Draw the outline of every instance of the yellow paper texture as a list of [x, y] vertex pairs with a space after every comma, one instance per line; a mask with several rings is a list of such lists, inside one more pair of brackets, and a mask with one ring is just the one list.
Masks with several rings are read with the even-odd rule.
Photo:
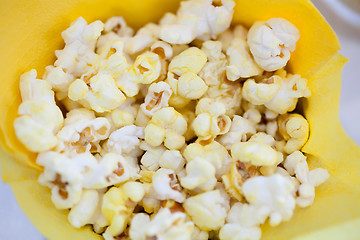
[[[331, 178], [316, 190], [316, 198], [313, 206], [303, 209], [297, 209], [292, 220], [275, 228], [264, 225], [263, 230], [263, 239], [354, 239], [359, 236], [360, 220], [360, 151], [356, 144], [344, 133], [340, 123], [338, 114], [341, 80], [341, 70], [347, 59], [336, 52], [341, 48], [334, 32], [310, 1], [302, 0], [238, 0], [235, 8], [234, 21], [249, 26], [257, 20], [266, 20], [273, 17], [283, 17], [296, 25], [301, 35], [290, 61], [289, 70], [308, 78], [312, 95], [309, 99], [302, 102], [302, 109], [309, 122], [311, 132], [309, 141], [303, 149], [309, 156], [310, 167], [322, 166], [329, 170]], [[0, 151], [1, 173], [4, 182], [8, 182], [11, 186], [19, 204], [31, 221], [47, 239], [96, 239], [100, 238], [89, 228], [75, 229], [67, 222], [67, 211], [55, 209], [50, 199], [50, 190], [39, 185], [36, 180], [41, 170], [35, 163], [35, 155], [26, 150], [16, 138], [12, 125], [20, 102], [19, 77], [25, 71], [35, 68], [41, 77], [46, 66], [51, 64], [55, 61], [54, 50], [64, 47], [60, 34], [77, 17], [82, 16], [88, 21], [99, 19], [104, 21], [111, 16], [123, 16], [130, 25], [136, 28], [150, 21], [156, 21], [167, 11], [175, 11], [179, 5], [178, 1], [160, 0], [64, 0], [60, 1], [50, 0], [18, 0], [16, 1], [2, 1], [0, 11], [0, 43], [2, 50], [0, 57], [0, 65], [2, 81], [0, 99], [1, 116], [0, 121]]]

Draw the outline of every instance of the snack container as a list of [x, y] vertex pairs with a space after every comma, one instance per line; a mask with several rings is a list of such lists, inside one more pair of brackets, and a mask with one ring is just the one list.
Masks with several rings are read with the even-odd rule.
[[[313, 206], [303, 209], [297, 208], [291, 220], [276, 227], [270, 227], [267, 223], [263, 227], [263, 239], [358, 239], [360, 235], [360, 149], [345, 133], [340, 123], [338, 112], [339, 108], [342, 69], [347, 59], [338, 52], [340, 45], [336, 35], [324, 18], [309, 0], [237, 0], [232, 23], [241, 23], [248, 27], [256, 21], [263, 21], [273, 17], [281, 17], [293, 23], [299, 30], [301, 36], [287, 67], [290, 72], [296, 73], [307, 79], [312, 94], [310, 98], [301, 101], [298, 110], [304, 114], [310, 124], [310, 138], [302, 151], [308, 155], [310, 168], [319, 167], [327, 168], [331, 177], [316, 190], [316, 198]], [[121, 1], [117, 0], [18, 0], [2, 2], [0, 12], [0, 43], [1, 47], [0, 62], [1, 77], [0, 102], [1, 115], [0, 122], [0, 156], [2, 180], [10, 185], [21, 208], [43, 235], [49, 239], [102, 239], [88, 227], [77, 229], [71, 226], [67, 219], [68, 210], [56, 210], [50, 198], [50, 189], [40, 185], [36, 180], [42, 169], [35, 164], [36, 154], [29, 152], [16, 138], [13, 125], [21, 99], [19, 89], [19, 78], [22, 73], [35, 68], [41, 77], [46, 66], [52, 63], [55, 59], [54, 51], [63, 47], [61, 32], [69, 26], [77, 17], [82, 16], [89, 22], [99, 19], [103, 21], [113, 16], [123, 16], [130, 26], [137, 28], [148, 22], [157, 22], [166, 11], [176, 12], [179, 1], [157, 0]]]

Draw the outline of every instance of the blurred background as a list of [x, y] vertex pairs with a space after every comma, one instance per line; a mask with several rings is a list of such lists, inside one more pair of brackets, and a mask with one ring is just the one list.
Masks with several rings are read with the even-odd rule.
[[[360, 72], [360, 0], [311, 0], [324, 16], [336, 32], [341, 43], [342, 48], [339, 52], [348, 58], [349, 62], [344, 66], [342, 77], [342, 83], [340, 107], [340, 119], [345, 130], [354, 141], [360, 146], [360, 74], [356, 75]], [[9, 240], [42, 240], [44, 239], [36, 229], [32, 225], [18, 206], [10, 187], [0, 181], [0, 239]]]

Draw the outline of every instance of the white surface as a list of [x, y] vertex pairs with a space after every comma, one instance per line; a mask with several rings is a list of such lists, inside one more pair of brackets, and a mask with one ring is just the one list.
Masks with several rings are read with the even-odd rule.
[[[314, 3], [327, 19], [337, 33], [343, 49], [339, 52], [351, 60], [344, 67], [342, 80], [343, 84], [341, 92], [340, 117], [342, 124], [349, 135], [360, 145], [360, 86], [360, 78], [358, 74], [360, 69], [360, 30], [348, 24], [334, 13], [332, 9], [325, 4], [326, 1], [320, 0], [313, 0]], [[9, 186], [0, 182], [0, 240], [42, 240], [44, 239], [36, 229], [32, 225], [20, 209], [17, 204], [13, 194]]]

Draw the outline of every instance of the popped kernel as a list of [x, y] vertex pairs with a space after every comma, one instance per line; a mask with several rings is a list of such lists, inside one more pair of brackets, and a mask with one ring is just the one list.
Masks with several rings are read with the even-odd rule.
[[257, 64], [263, 69], [267, 71], [274, 71], [279, 69], [285, 66], [290, 58], [290, 52], [295, 51], [296, 43], [300, 36], [297, 28], [291, 23], [284, 19], [280, 18], [272, 18], [265, 22], [255, 22], [249, 30], [247, 37], [247, 41], [251, 51]]
[[298, 114], [286, 114], [280, 116], [278, 120], [279, 131], [286, 141], [286, 145], [284, 147], [284, 151], [289, 154], [293, 152], [301, 149], [306, 142], [309, 136], [309, 125], [306, 119], [302, 116]]
[[255, 124], [247, 119], [237, 115], [234, 115], [229, 132], [217, 138], [218, 142], [222, 144], [226, 149], [230, 150], [233, 144], [237, 142], [243, 142], [247, 141], [250, 137], [256, 133], [256, 129]]
[[207, 231], [212, 230], [217, 230], [221, 228], [224, 224], [227, 213], [227, 211], [225, 207], [226, 201], [221, 195], [219, 190], [214, 190], [203, 193], [197, 195], [186, 199], [183, 205], [186, 212], [199, 229]]
[[178, 182], [177, 177], [174, 171], [170, 169], [160, 168], [160, 169], [156, 171], [152, 177], [152, 181], [154, 194], [153, 195], [157, 198], [155, 199], [163, 200], [172, 199], [178, 202], [182, 203], [185, 199], [185, 198], [181, 192], [181, 188], [179, 183]]
[[248, 141], [250, 142], [239, 142], [232, 145], [231, 150], [231, 155], [234, 160], [239, 160], [242, 162], [248, 162], [256, 166], [268, 166], [273, 165], [277, 162], [278, 158], [278, 156], [277, 151], [272, 148], [268, 145], [264, 143], [258, 142], [252, 142]]
[[223, 135], [229, 131], [231, 123], [229, 116], [225, 115], [226, 109], [224, 104], [216, 102], [209, 98], [202, 98], [198, 103], [196, 107], [196, 117], [193, 121], [191, 126], [195, 133], [199, 138], [199, 139], [206, 140], [212, 139], [219, 135]]
[[187, 124], [185, 118], [172, 107], [167, 107], [159, 110], [154, 114], [145, 129], [145, 141], [152, 146], [156, 147], [157, 146], [164, 142], [164, 145], [168, 148], [172, 150], [180, 149], [185, 143], [185, 137], [183, 136], [185, 133], [187, 128]]
[[153, 116], [155, 112], [162, 108], [167, 107], [169, 106], [168, 102], [172, 93], [172, 91], [170, 87], [167, 83], [163, 82], [157, 82], [159, 83], [154, 83], [150, 85], [147, 95], [146, 95], [144, 103], [140, 105], [140, 107], [144, 113], [148, 116]]
[[118, 89], [115, 83], [114, 79], [111, 75], [104, 73], [100, 72], [89, 79], [78, 79], [71, 83], [69, 87], [69, 91], [68, 95], [71, 100], [77, 101], [86, 107], [90, 107], [92, 109], [97, 112], [103, 112], [110, 111], [120, 106], [124, 102], [126, 98], [122, 92]]
[[108, 138], [110, 131], [110, 124], [106, 118], [100, 117], [96, 118], [94, 112], [91, 111], [85, 108], [81, 108], [79, 109], [75, 109], [67, 113], [63, 128], [58, 132], [57, 137], [59, 141], [55, 151], [61, 152], [74, 153], [74, 154], [88, 152], [86, 151], [95, 152], [99, 152], [99, 142], [104, 139]]

